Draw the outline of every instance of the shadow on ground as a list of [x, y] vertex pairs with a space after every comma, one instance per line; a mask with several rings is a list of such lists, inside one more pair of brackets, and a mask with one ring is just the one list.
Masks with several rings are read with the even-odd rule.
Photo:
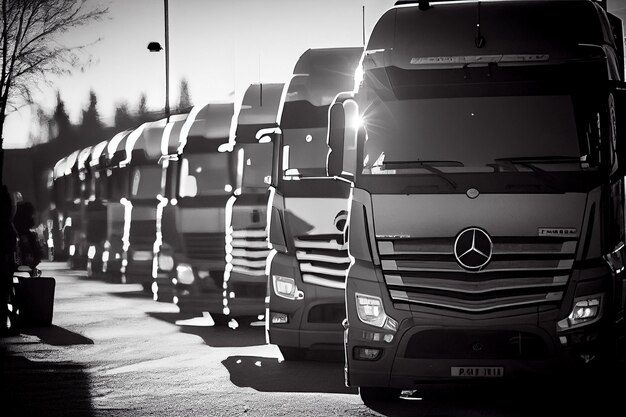
[[294, 392], [327, 393], [356, 394], [358, 390], [345, 387], [343, 373], [343, 365], [339, 363], [329, 363], [313, 361], [289, 362], [285, 361], [281, 362], [274, 358], [251, 356], [232, 356], [221, 362], [229, 372], [232, 383], [239, 387], [249, 387], [262, 392]]
[[[212, 347], [243, 347], [256, 346], [265, 344], [265, 335], [263, 326], [250, 326], [250, 320], [239, 320], [240, 324], [238, 328], [232, 329], [225, 325], [217, 325], [210, 327], [180, 325], [178, 326], [181, 332], [198, 336], [202, 338], [206, 344]], [[149, 312], [148, 316], [176, 325], [176, 321], [192, 318], [192, 315], [179, 313]]]
[[86, 345], [94, 344], [93, 340], [58, 326], [52, 325], [53, 326], [44, 327], [26, 328], [22, 329], [22, 333], [37, 336], [44, 343], [55, 346]]
[[505, 382], [490, 384], [424, 384], [409, 397], [395, 401], [368, 405], [371, 409], [385, 416], [396, 417], [412, 416], [419, 417], [464, 417], [475, 416], [488, 417], [557, 416], [590, 416], [594, 415], [611, 416], [621, 416], [623, 412], [623, 386], [620, 393], [614, 388], [606, 388], [606, 384], [581, 379], [580, 381], [566, 380], [548, 382], [536, 380], [523, 383]]
[[20, 356], [14, 356], [4, 351], [0, 355], [2, 360], [0, 378], [2, 388], [0, 392], [0, 413], [5, 416], [50, 416], [87, 417], [95, 415], [92, 403], [89, 377], [82, 365], [71, 363], [48, 362], [40, 361], [34, 362]]
[[146, 291], [140, 289], [140, 290], [127, 291], [123, 292], [110, 292], [107, 294], [117, 297], [129, 299], [139, 298], [144, 299], [152, 299], [152, 295], [150, 292]]

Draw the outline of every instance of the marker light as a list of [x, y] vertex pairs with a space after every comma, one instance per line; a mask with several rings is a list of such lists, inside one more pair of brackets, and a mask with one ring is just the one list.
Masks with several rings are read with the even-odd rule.
[[395, 332], [398, 327], [398, 322], [394, 319], [386, 315], [381, 298], [374, 296], [356, 293], [356, 300], [357, 314], [361, 322], [377, 327], [384, 328]]
[[94, 259], [96, 254], [96, 250], [95, 246], [89, 246], [88, 253], [88, 259], [92, 260]]
[[177, 273], [177, 277], [178, 281], [182, 284], [189, 285], [193, 283], [195, 279], [193, 271], [191, 266], [187, 264], [180, 264], [176, 267]]
[[300, 300], [304, 298], [304, 294], [296, 288], [295, 280], [292, 278], [275, 275], [272, 275], [273, 282], [273, 286], [275, 294], [283, 298], [294, 300]]
[[159, 268], [164, 271], [171, 271], [174, 267], [174, 258], [168, 255], [160, 254], [158, 257]]
[[573, 308], [568, 317], [558, 322], [558, 327], [562, 330], [592, 323], [598, 320], [601, 314], [601, 306], [602, 296], [599, 295], [584, 297], [575, 299]]

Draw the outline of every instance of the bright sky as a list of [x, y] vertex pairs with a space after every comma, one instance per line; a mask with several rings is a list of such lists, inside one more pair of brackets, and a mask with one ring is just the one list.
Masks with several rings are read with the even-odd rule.
[[[188, 78], [193, 103], [231, 98], [233, 90], [239, 98], [251, 82], [286, 82], [298, 57], [308, 48], [323, 47], [358, 46], [362, 44], [362, 6], [365, 5], [367, 37], [378, 18], [393, 4], [393, 0], [169, 0], [170, 54], [170, 104], [173, 109], [178, 102], [180, 78]], [[48, 79], [49, 85], [41, 84], [39, 91], [35, 91], [35, 100], [50, 114], [56, 103], [55, 92], [58, 88], [73, 123], [80, 123], [82, 109], [87, 107], [90, 88], [96, 92], [100, 116], [106, 124], [112, 125], [115, 104], [127, 100], [132, 110], [136, 109], [140, 94], [146, 91], [149, 109], [163, 108], [165, 97], [165, 77], [164, 52], [150, 53], [146, 47], [149, 41], [157, 41], [164, 45], [163, 0], [88, 0], [88, 5], [108, 4], [109, 14], [104, 20], [73, 31], [61, 40], [66, 45], [93, 44], [86, 48], [94, 62], [82, 71], [76, 69], [71, 76]], [[5, 134], [5, 148], [28, 146], [28, 134], [33, 124], [30, 109], [25, 108], [8, 116]]]
[[[232, 97], [239, 98], [251, 82], [286, 82], [298, 57], [308, 48], [323, 47], [357, 46], [362, 44], [362, 5], [367, 13], [365, 23], [367, 38], [377, 20], [396, 0], [169, 0], [170, 28], [170, 103], [173, 109], [178, 103], [180, 78], [185, 77], [189, 81], [192, 99], [195, 103]], [[35, 100], [50, 114], [55, 107], [55, 90], [59, 90], [74, 123], [79, 123], [82, 109], [87, 107], [89, 90], [94, 89], [98, 99], [98, 110], [105, 124], [112, 125], [115, 104], [127, 100], [132, 110], [136, 109], [140, 94], [146, 91], [149, 109], [163, 108], [165, 94], [164, 53], [150, 53], [146, 48], [149, 41], [158, 41], [164, 46], [163, 0], [88, 0], [88, 5], [107, 4], [110, 11], [107, 19], [73, 31], [60, 41], [69, 45], [93, 44], [85, 49], [93, 57], [93, 63], [82, 71], [77, 70], [70, 76], [48, 79], [49, 85], [42, 84], [40, 90], [35, 92]], [[26, 108], [8, 117], [5, 132], [5, 148], [28, 146], [28, 135], [33, 127], [31, 111]], [[626, 0], [608, 0], [609, 9], [626, 20]]]

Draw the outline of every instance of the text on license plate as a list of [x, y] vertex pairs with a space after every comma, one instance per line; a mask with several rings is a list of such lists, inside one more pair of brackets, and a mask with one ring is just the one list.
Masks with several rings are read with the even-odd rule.
[[451, 367], [451, 376], [456, 377], [485, 377], [487, 378], [492, 377], [504, 377], [504, 367]]

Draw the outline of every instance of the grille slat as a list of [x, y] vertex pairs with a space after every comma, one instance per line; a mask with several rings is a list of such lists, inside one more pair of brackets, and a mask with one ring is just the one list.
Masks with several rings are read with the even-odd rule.
[[576, 238], [532, 237], [518, 237], [492, 238], [493, 248], [491, 261], [478, 271], [468, 271], [457, 262], [453, 252], [455, 237], [431, 239], [379, 239], [378, 243], [385, 280], [394, 301], [478, 313], [523, 306], [556, 303], [561, 301], [573, 267], [577, 242]]
[[190, 259], [203, 260], [223, 260], [225, 256], [224, 234], [220, 233], [184, 233], [183, 236], [187, 251], [187, 255]]
[[347, 244], [342, 243], [343, 236], [339, 234], [330, 234], [326, 235], [312, 235], [300, 236], [293, 241], [296, 247], [296, 257], [299, 263], [303, 281], [310, 284], [340, 289], [345, 289], [345, 279], [346, 271], [350, 264], [350, 258], [348, 257]]
[[230, 262], [234, 268], [231, 271], [247, 275], [256, 276], [265, 276], [266, 259], [269, 253], [267, 238], [267, 233], [265, 228], [259, 228], [255, 229], [249, 229], [235, 230], [230, 234], [233, 238], [231, 245], [233, 247], [231, 254], [233, 258]]

